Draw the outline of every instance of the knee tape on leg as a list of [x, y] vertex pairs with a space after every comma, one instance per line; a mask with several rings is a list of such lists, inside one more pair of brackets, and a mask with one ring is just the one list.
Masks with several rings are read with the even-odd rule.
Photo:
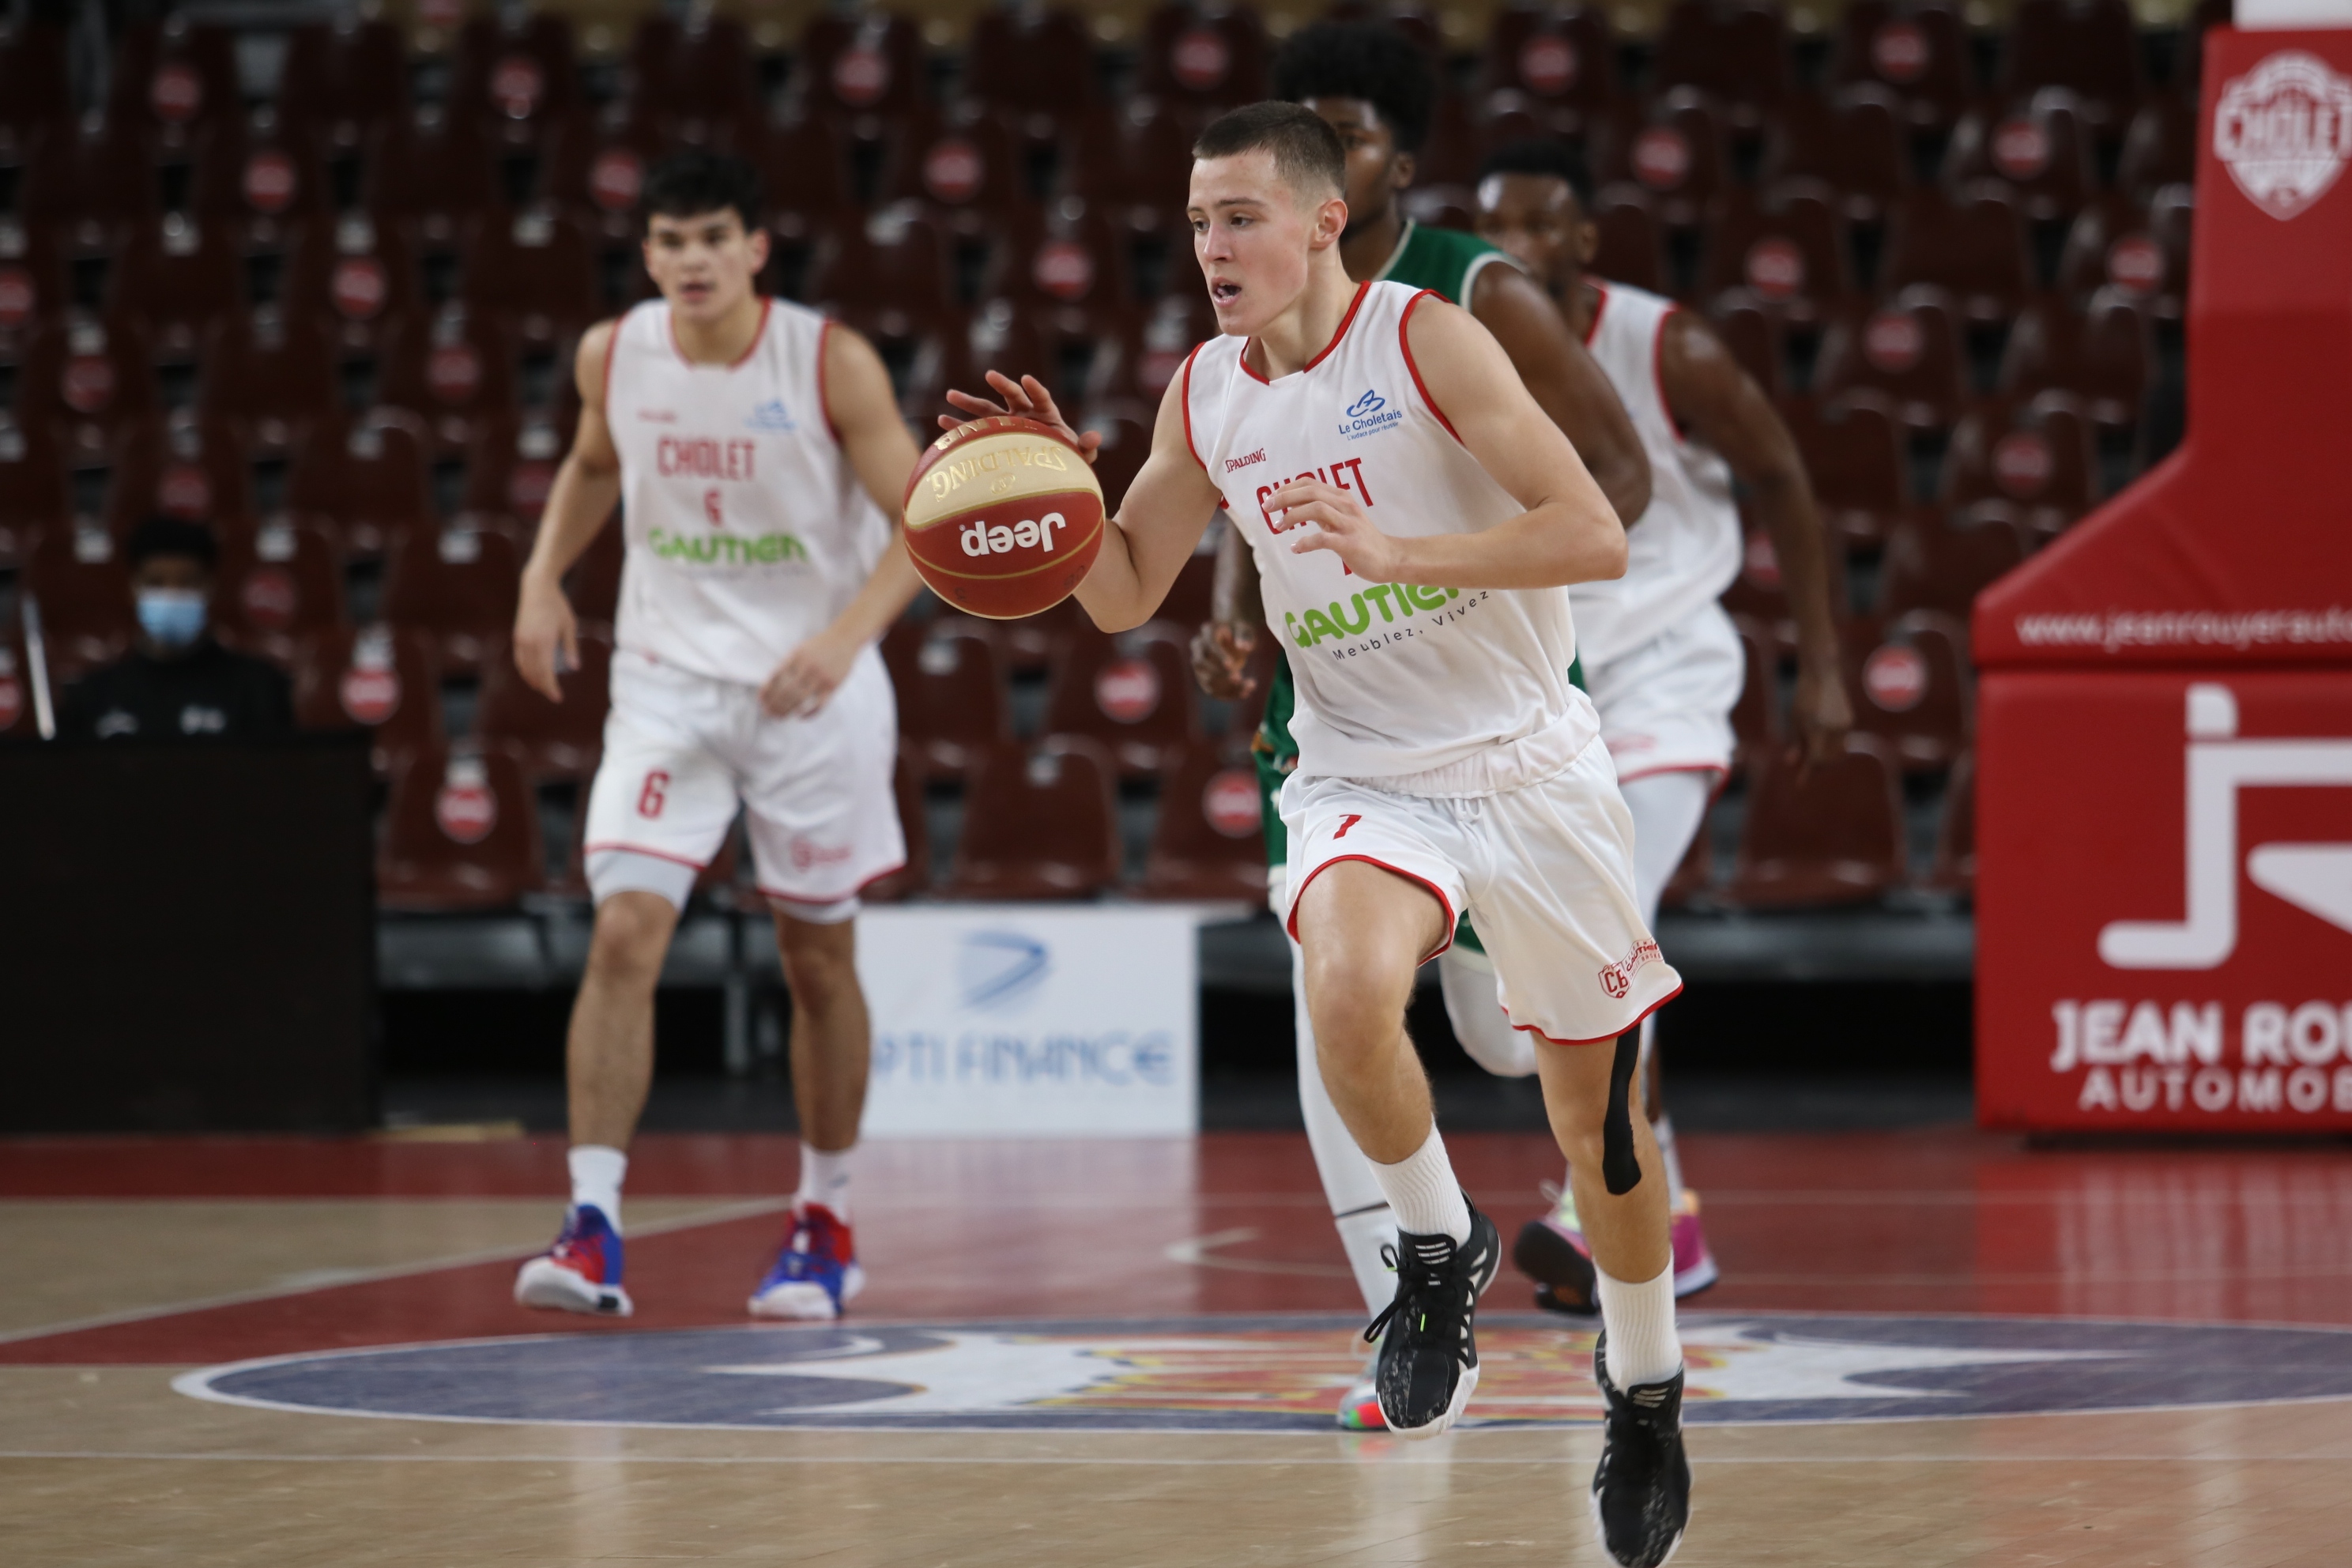
[[1632, 1191], [1643, 1177], [1635, 1156], [1629, 1107], [1631, 1081], [1640, 1055], [1637, 1033], [1629, 1031], [1615, 1041], [1608, 1104], [1604, 1119], [1602, 1173], [1606, 1188], [1612, 1196], [1621, 1196]]

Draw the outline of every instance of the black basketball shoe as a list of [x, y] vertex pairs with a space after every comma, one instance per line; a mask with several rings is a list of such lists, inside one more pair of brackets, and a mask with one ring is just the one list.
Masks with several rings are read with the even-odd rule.
[[1478, 1298], [1495, 1276], [1500, 1261], [1499, 1236], [1491, 1220], [1472, 1207], [1469, 1240], [1458, 1245], [1449, 1237], [1400, 1232], [1397, 1245], [1382, 1252], [1397, 1272], [1396, 1296], [1365, 1330], [1364, 1340], [1379, 1344], [1374, 1379], [1380, 1410], [1391, 1431], [1406, 1437], [1433, 1436], [1448, 1429], [1465, 1407], [1479, 1378], [1474, 1321]]
[[1592, 1484], [1592, 1509], [1604, 1550], [1622, 1568], [1658, 1568], [1674, 1554], [1685, 1531], [1689, 1511], [1690, 1472], [1678, 1419], [1685, 1379], [1679, 1370], [1669, 1381], [1619, 1390], [1605, 1371], [1605, 1331], [1596, 1344], [1594, 1379], [1607, 1401], [1604, 1447]]

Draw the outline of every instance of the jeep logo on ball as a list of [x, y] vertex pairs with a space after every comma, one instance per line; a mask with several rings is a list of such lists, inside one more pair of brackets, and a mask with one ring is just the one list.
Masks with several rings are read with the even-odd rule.
[[1049, 554], [1054, 549], [1053, 531], [1067, 527], [1061, 512], [1048, 512], [1040, 520], [1024, 520], [1013, 525], [992, 524], [977, 519], [960, 531], [959, 538], [964, 554], [976, 557], [1009, 552], [1017, 548], [1040, 547]]

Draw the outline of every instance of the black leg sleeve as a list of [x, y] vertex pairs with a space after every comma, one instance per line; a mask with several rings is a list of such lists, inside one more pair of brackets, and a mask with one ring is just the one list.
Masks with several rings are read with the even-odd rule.
[[1634, 1029], [1618, 1037], [1615, 1043], [1608, 1106], [1605, 1118], [1602, 1172], [1607, 1191], [1615, 1197], [1631, 1192], [1643, 1177], [1634, 1152], [1629, 1106], [1631, 1082], [1639, 1059], [1639, 1031]]

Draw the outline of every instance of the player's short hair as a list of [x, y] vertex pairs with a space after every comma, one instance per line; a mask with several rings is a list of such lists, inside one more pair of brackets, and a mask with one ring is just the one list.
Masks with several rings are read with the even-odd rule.
[[1268, 100], [1231, 110], [1208, 124], [1193, 145], [1192, 155], [1202, 160], [1228, 157], [1263, 149], [1272, 153], [1277, 174], [1296, 191], [1315, 203], [1345, 192], [1345, 150], [1336, 132], [1321, 118], [1296, 103]]
[[657, 162], [646, 174], [640, 197], [640, 223], [649, 226], [652, 216], [685, 217], [730, 208], [737, 213], [747, 233], [761, 225], [763, 210], [761, 184], [755, 167], [741, 158], [697, 149], [686, 151]]
[[1426, 141], [1439, 87], [1433, 62], [1403, 32], [1390, 24], [1371, 21], [1320, 21], [1295, 31], [1278, 50], [1273, 68], [1275, 96], [1296, 103], [1315, 98], [1343, 97], [1369, 101], [1391, 130], [1399, 151], [1417, 154]]
[[1591, 205], [1590, 180], [1582, 162], [1564, 142], [1547, 139], [1526, 139], [1507, 143], [1493, 150], [1480, 164], [1477, 174], [1478, 184], [1496, 174], [1515, 174], [1559, 178], [1567, 184], [1581, 206], [1589, 211]]
[[135, 526], [126, 542], [124, 555], [127, 566], [134, 570], [149, 559], [165, 556], [194, 558], [208, 574], [216, 570], [219, 557], [218, 547], [212, 530], [201, 522], [163, 516], [152, 516]]

